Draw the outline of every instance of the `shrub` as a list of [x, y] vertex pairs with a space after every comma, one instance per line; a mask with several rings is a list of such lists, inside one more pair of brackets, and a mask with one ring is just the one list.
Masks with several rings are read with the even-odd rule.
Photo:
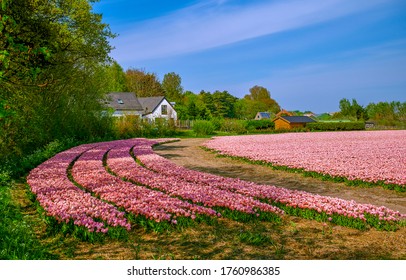
[[222, 125], [220, 130], [226, 132], [241, 134], [246, 133], [248, 132], [247, 128], [246, 123], [245, 121], [239, 120], [225, 119]]
[[224, 118], [215, 117], [215, 118], [210, 119], [210, 120], [214, 126], [215, 128], [215, 130], [220, 130], [225, 120]]
[[123, 138], [142, 137], [157, 137], [172, 136], [176, 133], [176, 129], [175, 124], [173, 120], [167, 120], [162, 118], [158, 118], [153, 121], [142, 119], [137, 116], [131, 115], [127, 115], [122, 117], [116, 118], [114, 121], [114, 131], [115, 137], [119, 139]]
[[215, 129], [215, 127], [211, 121], [201, 120], [196, 120], [195, 123], [194, 121], [193, 130], [197, 137], [198, 136], [212, 135], [214, 133]]
[[360, 130], [364, 130], [365, 128], [365, 123], [363, 122], [316, 122], [314, 123], [309, 123], [305, 126], [309, 129], [315, 131], [315, 130], [322, 131], [341, 131]]
[[247, 122], [247, 126], [256, 130], [269, 129], [274, 129], [275, 125], [271, 120], [267, 119], [262, 119], [264, 120], [248, 120]]

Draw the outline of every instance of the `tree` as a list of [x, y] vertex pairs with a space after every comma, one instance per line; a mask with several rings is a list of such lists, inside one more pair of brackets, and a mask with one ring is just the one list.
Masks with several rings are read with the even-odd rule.
[[353, 118], [357, 120], [367, 120], [368, 118], [367, 112], [365, 108], [363, 106], [359, 105], [357, 101], [354, 99], [352, 99], [352, 103], [347, 99], [344, 98], [340, 100], [339, 105], [340, 111], [342, 115], [342, 116], [347, 117]]
[[106, 81], [108, 84], [108, 92], [123, 92], [127, 91], [126, 84], [126, 76], [122, 67], [115, 61], [114, 60], [111, 64], [106, 67]]
[[278, 113], [281, 109], [279, 105], [275, 100], [271, 98], [270, 92], [265, 88], [261, 86], [254, 86], [249, 90], [250, 94], [244, 96], [244, 98], [247, 102], [247, 106], [249, 113], [249, 118], [253, 118], [257, 112], [261, 111], [264, 112]]
[[101, 15], [92, 13], [92, 1], [80, 0], [2, 0], [0, 19], [0, 102], [7, 113], [0, 121], [0, 151], [2, 155], [21, 155], [54, 139], [70, 137], [82, 138], [99, 135], [107, 130], [100, 129], [106, 123], [101, 117], [100, 111], [102, 110], [99, 100], [103, 97], [105, 91], [103, 79], [100, 79], [102, 66], [110, 60], [108, 55], [112, 48], [109, 44], [109, 39], [115, 37], [107, 25], [101, 22]]
[[136, 93], [137, 97], [145, 97], [162, 96], [166, 95], [155, 73], [149, 73], [142, 69], [133, 69], [131, 68], [126, 71], [126, 82], [127, 90]]
[[369, 117], [380, 124], [385, 125], [389, 125], [393, 126], [401, 123], [406, 123], [406, 102], [393, 101], [391, 102], [378, 102], [377, 104], [373, 103], [368, 104], [366, 108]]
[[226, 91], [215, 91], [212, 95], [214, 109], [211, 113], [213, 117], [226, 118], [233, 118], [235, 117], [234, 104], [239, 99], [235, 97]]
[[162, 83], [162, 87], [165, 93], [165, 97], [169, 100], [177, 103], [181, 101], [183, 93], [183, 89], [181, 85], [181, 77], [177, 74], [173, 72], [165, 74]]

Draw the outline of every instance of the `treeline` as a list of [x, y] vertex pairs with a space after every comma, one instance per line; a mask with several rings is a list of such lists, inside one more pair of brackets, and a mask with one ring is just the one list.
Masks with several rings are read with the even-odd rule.
[[280, 106], [271, 96], [269, 90], [261, 86], [255, 86], [250, 89], [248, 94], [241, 99], [234, 96], [225, 90], [222, 91], [218, 90], [211, 93], [203, 90], [198, 93], [194, 93], [190, 91], [184, 91], [182, 84], [182, 78], [177, 74], [173, 72], [165, 74], [161, 82], [155, 73], [150, 73], [143, 69], [137, 69], [131, 68], [125, 71], [117, 62], [113, 62], [106, 70], [110, 84], [109, 91], [114, 92], [135, 92], [138, 97], [164, 96], [170, 101], [175, 103], [175, 108], [178, 114], [178, 118], [182, 120], [209, 120], [215, 118], [226, 118], [253, 119], [258, 111], [265, 112], [275, 113], [280, 110]]
[[36, 1], [16, 0], [2, 0], [0, 10], [0, 151], [4, 165], [5, 158], [22, 156], [56, 139], [74, 138], [78, 139], [103, 138], [108, 131], [111, 124], [109, 119], [100, 114], [102, 108], [99, 100], [103, 98], [108, 87], [106, 80], [106, 67], [110, 62], [109, 54], [112, 48], [108, 41], [115, 36], [106, 24], [102, 23], [100, 15], [92, 13], [91, 1], [72, 1], [40, 0]]
[[388, 126], [398, 126], [402, 127], [406, 126], [406, 102], [394, 101], [390, 102], [386, 102], [370, 103], [366, 106], [363, 106], [358, 103], [356, 99], [352, 99], [351, 103], [348, 99], [340, 99], [339, 108], [340, 106], [340, 111], [332, 117], [337, 118], [345, 118], [353, 120], [362, 121], [372, 121], [379, 125]]

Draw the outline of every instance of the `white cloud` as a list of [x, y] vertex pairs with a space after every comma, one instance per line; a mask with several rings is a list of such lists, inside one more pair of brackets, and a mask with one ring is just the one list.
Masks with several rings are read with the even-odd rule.
[[256, 2], [238, 6], [230, 4], [233, 1], [214, 0], [210, 1], [202, 1], [195, 5], [175, 12], [169, 15], [128, 26], [113, 43], [116, 47], [113, 56], [120, 61], [137, 61], [171, 56], [185, 53], [196, 52], [270, 34], [303, 27], [337, 18], [375, 6], [386, 1], [383, 0], [359, 0], [355, 1], [349, 0], [314, 0], [300, 1], [296, 0]]

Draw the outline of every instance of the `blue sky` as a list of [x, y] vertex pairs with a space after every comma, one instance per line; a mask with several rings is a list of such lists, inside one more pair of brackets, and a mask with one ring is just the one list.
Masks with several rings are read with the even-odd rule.
[[116, 49], [110, 54], [125, 70], [131, 67], [156, 73], [161, 80], [166, 73], [175, 72], [181, 76], [184, 89], [198, 93], [202, 91], [226, 90], [240, 99], [255, 85], [266, 87], [277, 102], [284, 108], [290, 110], [310, 110], [317, 113], [337, 111], [339, 102], [341, 98], [356, 99], [363, 106], [370, 102], [389, 101], [406, 101], [406, 0], [200, 0], [161, 0], [101, 0], [94, 5], [94, 12], [103, 14], [103, 19], [118, 36], [110, 42]]

